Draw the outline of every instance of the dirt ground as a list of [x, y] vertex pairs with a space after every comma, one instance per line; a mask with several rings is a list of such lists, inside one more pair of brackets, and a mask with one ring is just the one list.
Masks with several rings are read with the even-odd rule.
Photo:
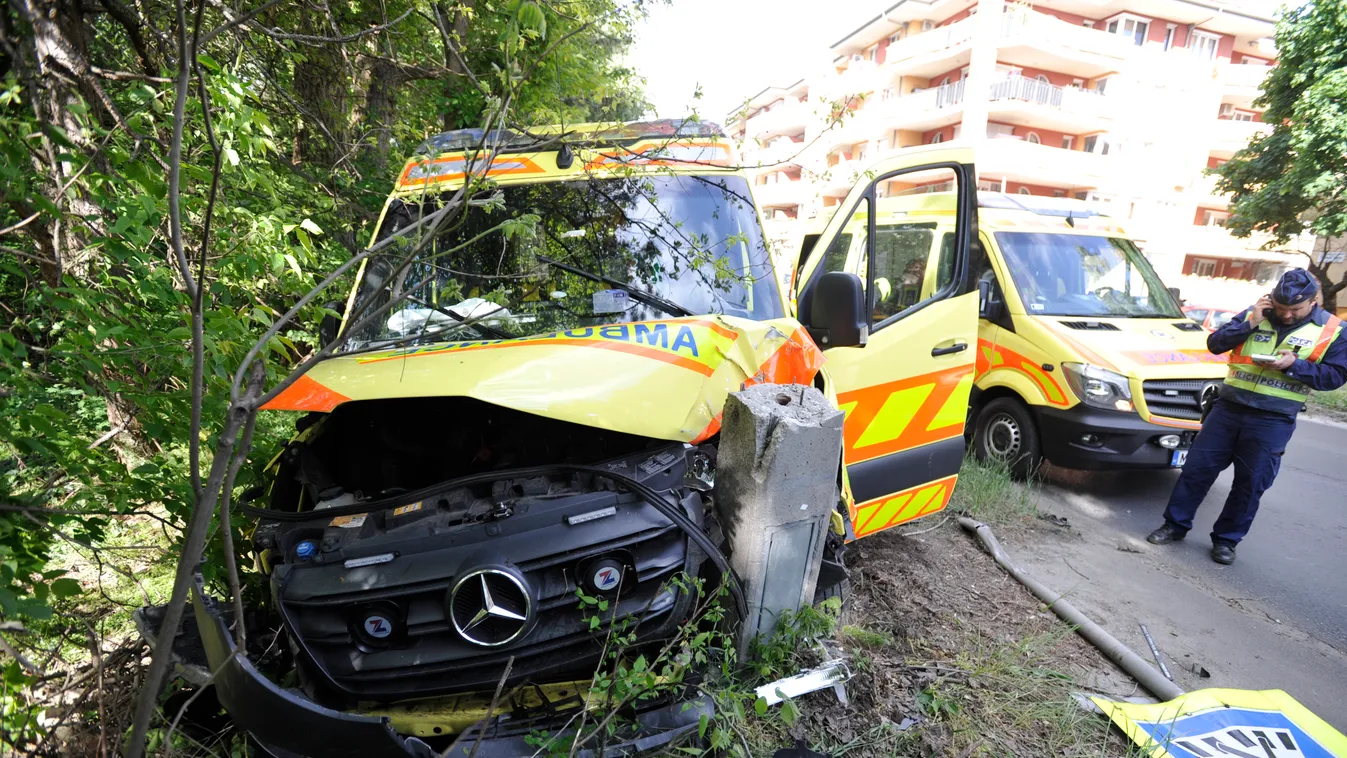
[[[853, 594], [842, 616], [839, 637], [852, 660], [853, 678], [846, 686], [852, 703], [844, 708], [829, 690], [809, 695], [800, 703], [804, 736], [817, 749], [834, 756], [1104, 756], [1128, 754], [1120, 736], [1110, 731], [1103, 717], [1083, 711], [1071, 693], [1085, 691], [1121, 697], [1139, 694], [1133, 682], [1066, 626], [996, 564], [952, 518], [935, 529], [923, 522], [916, 537], [892, 531], [853, 544]], [[1041, 527], [1006, 528], [1002, 538], [1030, 534]]]

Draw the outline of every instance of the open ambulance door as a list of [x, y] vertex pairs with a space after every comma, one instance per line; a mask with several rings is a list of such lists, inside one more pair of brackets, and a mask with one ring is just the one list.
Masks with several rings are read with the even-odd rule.
[[982, 265], [970, 259], [976, 228], [976, 183], [971, 150], [915, 148], [875, 165], [841, 202], [800, 269], [796, 285], [799, 318], [827, 355], [827, 370], [845, 416], [844, 459], [856, 506], [851, 518], [856, 537], [863, 536], [942, 510], [950, 500], [964, 454], [964, 428], [974, 375], [979, 299], [976, 276]]

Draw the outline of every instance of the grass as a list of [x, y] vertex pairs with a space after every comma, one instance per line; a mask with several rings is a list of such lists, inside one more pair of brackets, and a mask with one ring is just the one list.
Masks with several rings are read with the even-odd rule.
[[951, 508], [976, 519], [995, 525], [1011, 525], [1029, 521], [1037, 516], [1037, 510], [1031, 486], [1015, 482], [1006, 463], [998, 461], [979, 461], [970, 456], [963, 463], [951, 502]]
[[998, 645], [969, 647], [943, 665], [937, 678], [918, 695], [918, 703], [927, 716], [926, 730], [939, 730], [947, 741], [943, 750], [951, 755], [1020, 756], [1087, 756], [1118, 755], [1127, 752], [1116, 735], [1110, 733], [1109, 721], [1082, 709], [1073, 698], [1074, 678], [1054, 668], [1056, 649], [1073, 632], [1065, 628]]
[[1347, 414], [1347, 387], [1327, 392], [1315, 392], [1311, 394], [1308, 403], [1312, 410], [1327, 411], [1338, 414]]

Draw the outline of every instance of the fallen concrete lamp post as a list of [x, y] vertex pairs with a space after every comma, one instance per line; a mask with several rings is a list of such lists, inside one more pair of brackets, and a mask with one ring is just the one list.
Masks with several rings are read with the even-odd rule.
[[1182, 696], [1185, 691], [1156, 671], [1152, 666], [1069, 603], [1062, 596], [1028, 575], [1016, 565], [1000, 545], [989, 526], [968, 517], [958, 517], [959, 524], [974, 534], [999, 565], [1043, 602], [1058, 616], [1075, 627], [1076, 631], [1133, 677], [1147, 690], [1163, 702]]

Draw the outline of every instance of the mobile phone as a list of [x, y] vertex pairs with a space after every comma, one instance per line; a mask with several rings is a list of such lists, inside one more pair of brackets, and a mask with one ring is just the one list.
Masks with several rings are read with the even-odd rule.
[[1267, 355], [1260, 354], [1251, 356], [1251, 359], [1256, 363], [1268, 364], [1273, 363], [1280, 359], [1280, 355]]
[[1269, 318], [1273, 316], [1276, 311], [1272, 308], [1263, 308], [1262, 311], [1262, 316], [1265, 318]]

